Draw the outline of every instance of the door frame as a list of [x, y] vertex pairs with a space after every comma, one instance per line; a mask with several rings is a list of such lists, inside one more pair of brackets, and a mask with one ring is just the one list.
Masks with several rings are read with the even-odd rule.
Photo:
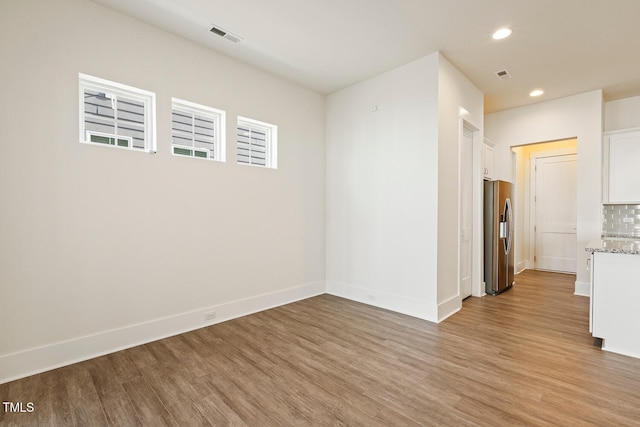
[[458, 181], [457, 244], [457, 282], [458, 296], [461, 300], [460, 284], [461, 276], [461, 236], [461, 227], [462, 215], [461, 202], [462, 194], [461, 189], [462, 145], [464, 141], [464, 128], [472, 132], [471, 160], [472, 168], [471, 175], [471, 211], [472, 216], [470, 233], [471, 237], [471, 296], [481, 296], [485, 294], [483, 283], [481, 279], [482, 272], [481, 268], [482, 258], [482, 187], [481, 154], [483, 139], [482, 130], [465, 119], [464, 109], [460, 108], [458, 119]]
[[537, 152], [531, 154], [529, 161], [529, 194], [525, 199], [528, 204], [526, 209], [529, 213], [529, 258], [526, 262], [528, 269], [535, 269], [535, 247], [536, 237], [535, 228], [537, 224], [536, 219], [536, 206], [535, 202], [536, 186], [536, 160], [540, 158], [555, 157], [578, 154], [576, 148], [563, 148]]
[[[474, 157], [473, 153], [474, 149], [474, 130], [464, 122], [459, 143], [458, 194], [458, 255], [458, 294], [463, 299], [472, 295], [473, 291], [473, 229], [474, 210], [473, 201], [473, 184], [474, 178], [473, 171]], [[470, 199], [467, 207], [469, 218], [468, 253], [464, 253], [462, 243], [463, 231], [464, 227], [463, 222], [464, 215], [463, 206], [467, 203], [463, 203], [463, 186], [469, 186], [466, 190]], [[468, 275], [469, 279], [469, 293], [462, 295], [462, 283], [463, 259], [468, 257], [469, 269]], [[463, 170], [470, 165], [471, 169], [465, 174], [468, 178], [466, 183], [463, 182]], [[465, 133], [469, 138], [469, 143], [466, 142]], [[468, 158], [462, 154], [468, 152]], [[465, 147], [468, 143], [469, 147]]]

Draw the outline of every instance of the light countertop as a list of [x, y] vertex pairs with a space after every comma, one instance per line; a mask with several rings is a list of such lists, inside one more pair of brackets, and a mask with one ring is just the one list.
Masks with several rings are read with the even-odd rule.
[[590, 253], [597, 252], [616, 253], [640, 255], [640, 239], [602, 236], [602, 238], [589, 243], [585, 250]]

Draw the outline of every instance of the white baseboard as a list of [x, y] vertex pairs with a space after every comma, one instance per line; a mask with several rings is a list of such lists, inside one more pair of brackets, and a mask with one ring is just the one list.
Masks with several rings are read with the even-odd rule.
[[[325, 282], [315, 282], [296, 287], [196, 310], [103, 332], [0, 356], [0, 384], [129, 348], [236, 318], [325, 293]], [[216, 310], [215, 319], [204, 321], [205, 314]]]
[[575, 288], [574, 295], [585, 296], [589, 297], [590, 295], [590, 284], [587, 282], [582, 282], [576, 281], [575, 284]]
[[460, 310], [462, 306], [462, 302], [460, 296], [456, 295], [443, 302], [438, 304], [438, 323], [444, 320], [454, 314]]
[[528, 264], [524, 260], [517, 263], [515, 269], [515, 274], [519, 274], [526, 270], [527, 268], [526, 264]]
[[636, 358], [640, 358], [640, 348], [638, 348], [637, 343], [630, 343], [623, 340], [622, 345], [618, 342], [612, 344], [610, 339], [603, 339], [602, 350], [627, 356]]
[[438, 308], [437, 304], [415, 299], [385, 293], [334, 281], [327, 282], [326, 293], [370, 305], [382, 308], [433, 322], [438, 322]]

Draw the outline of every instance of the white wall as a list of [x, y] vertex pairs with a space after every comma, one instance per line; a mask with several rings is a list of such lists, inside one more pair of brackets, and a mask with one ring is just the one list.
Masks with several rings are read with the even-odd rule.
[[437, 316], [437, 253], [438, 142], [437, 113], [438, 79], [438, 54], [433, 54], [397, 69], [328, 96], [326, 101], [327, 127], [327, 197], [327, 292], [431, 320]]
[[[4, 1], [0, 18], [0, 81], [2, 85], [0, 140], [3, 149], [0, 158], [0, 280], [2, 304], [0, 311], [0, 382], [58, 365], [205, 325], [202, 314], [211, 307], [218, 309], [217, 321], [324, 292], [325, 226], [324, 97], [86, 0]], [[157, 93], [158, 154], [152, 155], [78, 143], [78, 72], [97, 76]], [[170, 155], [170, 101], [173, 96], [227, 111], [227, 164]], [[237, 114], [279, 125], [278, 171], [235, 164], [234, 127]]]
[[482, 178], [480, 169], [484, 118], [484, 95], [458, 70], [441, 54], [439, 63], [438, 106], [438, 133], [439, 141], [438, 164], [438, 290], [439, 316], [440, 320], [453, 310], [461, 307], [459, 288], [459, 244], [460, 240], [459, 229], [459, 188], [460, 182], [459, 159], [461, 132], [461, 120], [460, 109], [463, 108], [467, 113], [463, 118], [475, 131], [473, 141], [473, 220], [474, 227], [472, 239], [473, 254], [472, 293], [476, 297], [484, 294], [481, 262], [483, 248], [482, 239]]
[[511, 170], [511, 147], [515, 146], [577, 137], [578, 147], [577, 176], [578, 180], [577, 247], [577, 265], [576, 294], [589, 295], [589, 272], [586, 268], [587, 253], [585, 248], [591, 240], [599, 238], [601, 217], [601, 147], [603, 124], [602, 91], [598, 90], [573, 96], [491, 114], [485, 116], [485, 135], [496, 143], [495, 152], [497, 179], [512, 181]]
[[606, 102], [604, 105], [604, 131], [610, 131], [640, 127], [640, 96], [637, 96], [619, 100]]
[[331, 95], [327, 100], [327, 292], [438, 322], [459, 308], [457, 235], [458, 231], [458, 170], [459, 106], [472, 112], [469, 120], [482, 124], [482, 94], [441, 55], [436, 53]]

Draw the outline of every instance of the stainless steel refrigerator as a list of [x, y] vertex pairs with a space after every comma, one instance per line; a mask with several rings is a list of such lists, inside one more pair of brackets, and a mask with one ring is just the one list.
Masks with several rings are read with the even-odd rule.
[[496, 295], [512, 287], [514, 283], [514, 251], [513, 247], [514, 235], [514, 218], [511, 199], [512, 195], [512, 184], [508, 182], [496, 180], [498, 181], [484, 181], [484, 278], [486, 285], [486, 290], [488, 294]]

